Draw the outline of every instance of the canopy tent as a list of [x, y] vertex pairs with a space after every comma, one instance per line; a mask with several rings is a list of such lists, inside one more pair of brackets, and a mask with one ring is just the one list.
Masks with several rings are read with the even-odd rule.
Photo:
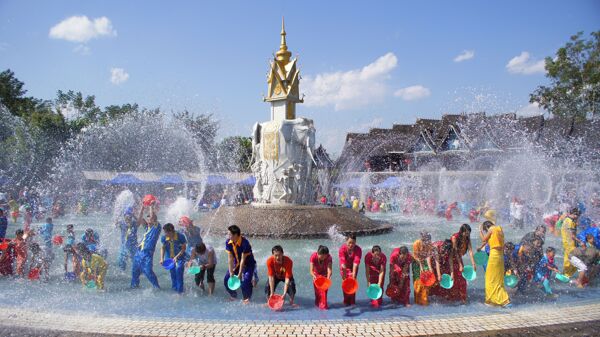
[[240, 180], [236, 183], [243, 185], [247, 185], [254, 186], [256, 182], [256, 180], [254, 176], [250, 176], [242, 180]]
[[400, 178], [396, 177], [389, 177], [382, 182], [378, 184], [374, 185], [374, 187], [379, 188], [386, 189], [397, 188], [402, 187], [403, 183]]
[[113, 185], [127, 185], [142, 184], [147, 183], [142, 180], [138, 178], [131, 174], [118, 174], [117, 176], [112, 179], [105, 182], [106, 184]]
[[228, 185], [235, 184], [235, 182], [230, 180], [223, 176], [219, 175], [209, 175], [206, 181], [206, 185], [212, 186], [215, 185]]
[[372, 185], [367, 180], [364, 184], [361, 178], [353, 178], [334, 185], [334, 187], [343, 188], [355, 188], [368, 187], [372, 187]]
[[172, 174], [170, 175], [164, 175], [157, 181], [163, 184], [184, 184], [185, 182], [181, 176]]

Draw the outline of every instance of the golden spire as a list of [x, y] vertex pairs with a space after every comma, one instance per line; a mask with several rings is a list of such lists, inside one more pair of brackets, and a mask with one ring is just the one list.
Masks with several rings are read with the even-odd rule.
[[276, 60], [282, 64], [284, 66], [288, 63], [289, 63], [291, 57], [291, 53], [288, 49], [286, 43], [286, 34], [284, 24], [284, 19], [282, 16], [282, 29], [280, 34], [281, 36], [281, 42], [279, 51], [277, 51], [276, 56]]

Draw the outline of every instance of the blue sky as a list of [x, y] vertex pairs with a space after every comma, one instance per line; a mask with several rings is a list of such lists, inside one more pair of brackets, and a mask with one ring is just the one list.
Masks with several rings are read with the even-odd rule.
[[305, 104], [298, 106], [298, 115], [315, 119], [318, 140], [331, 152], [339, 154], [347, 131], [368, 131], [369, 127], [390, 127], [394, 123], [413, 123], [417, 117], [434, 118], [444, 114], [476, 111], [536, 113], [536, 108], [528, 105], [528, 95], [536, 86], [546, 83], [540, 61], [551, 55], [578, 31], [589, 32], [600, 29], [600, 1], [235, 1], [54, 1], [0, 0], [0, 69], [11, 68], [25, 84], [31, 96], [53, 99], [57, 90], [74, 90], [95, 95], [101, 106], [134, 102], [146, 107], [214, 113], [222, 124], [221, 135], [249, 135], [252, 123], [270, 118], [267, 103], [263, 103], [269, 59], [278, 48], [281, 16], [285, 15], [288, 45], [294, 56], [298, 56], [302, 76], [301, 91], [306, 93]]

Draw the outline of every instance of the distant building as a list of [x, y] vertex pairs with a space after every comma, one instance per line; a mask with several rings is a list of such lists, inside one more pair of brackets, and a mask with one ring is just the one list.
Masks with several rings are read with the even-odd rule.
[[493, 170], [503, 158], [532, 151], [547, 156], [549, 161], [556, 161], [557, 164], [576, 168], [598, 170], [597, 166], [600, 161], [600, 121], [557, 117], [549, 118], [542, 116], [519, 118], [513, 113], [497, 115], [488, 115], [482, 113], [455, 115], [443, 115], [441, 119], [418, 119], [414, 125], [393, 125], [391, 129], [378, 128], [372, 129], [367, 133], [348, 133], [342, 153], [336, 163], [339, 170], [344, 172], [429, 171], [444, 169], [451, 171], [462, 170], [486, 171]]

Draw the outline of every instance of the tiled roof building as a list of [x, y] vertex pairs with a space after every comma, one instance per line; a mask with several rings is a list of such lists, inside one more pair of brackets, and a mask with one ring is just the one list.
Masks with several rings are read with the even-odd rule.
[[438, 170], [442, 168], [449, 170], [492, 170], [502, 158], [527, 151], [533, 151], [548, 156], [549, 160], [565, 160], [568, 165], [589, 168], [600, 163], [600, 120], [579, 120], [561, 117], [546, 118], [542, 116], [526, 117], [518, 117], [513, 113], [494, 115], [482, 113], [456, 115], [443, 115], [441, 119], [417, 119], [416, 123], [411, 125], [394, 125], [389, 129], [378, 128], [372, 129], [367, 133], [348, 133], [342, 153], [336, 164], [339, 169], [346, 172], [377, 171]]

